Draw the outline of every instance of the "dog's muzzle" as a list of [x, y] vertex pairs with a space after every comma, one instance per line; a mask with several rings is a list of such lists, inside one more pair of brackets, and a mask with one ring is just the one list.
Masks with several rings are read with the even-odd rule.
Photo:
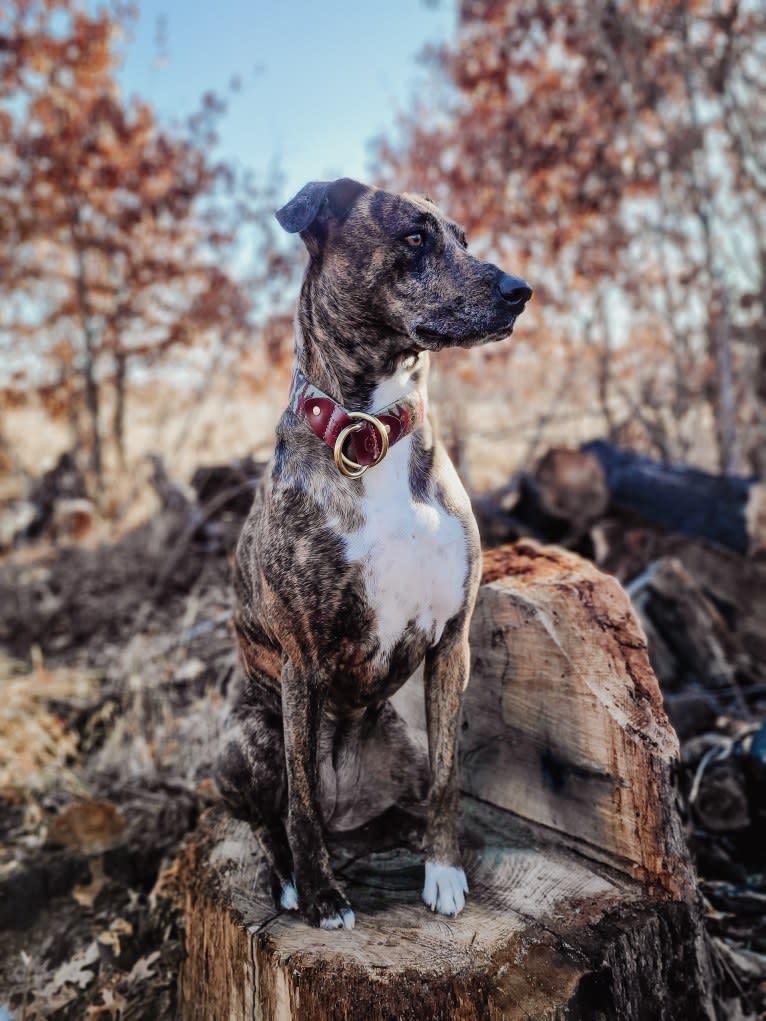
[[374, 416], [359, 412], [348, 412], [349, 418], [362, 420], [373, 425], [379, 434], [381, 450], [375, 460], [368, 464], [362, 465], [348, 457], [343, 450], [344, 445], [351, 434], [357, 432], [363, 428], [363, 422], [354, 422], [341, 430], [334, 445], [334, 460], [338, 469], [346, 478], [360, 478], [368, 468], [377, 466], [385, 457], [388, 451], [390, 426], [386, 425]]

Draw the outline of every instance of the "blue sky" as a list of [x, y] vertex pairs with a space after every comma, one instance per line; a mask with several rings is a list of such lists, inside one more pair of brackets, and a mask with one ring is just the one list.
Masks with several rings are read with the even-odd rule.
[[[429, 76], [417, 59], [426, 44], [447, 41], [453, 36], [456, 23], [456, 0], [390, 0], [384, 5], [351, 0], [311, 3], [306, 0], [217, 0], [216, 4], [199, 0], [140, 0], [140, 18], [125, 49], [126, 60], [120, 75], [124, 92], [149, 99], [166, 122], [193, 111], [201, 94], [209, 88], [228, 96], [230, 105], [221, 129], [221, 154], [261, 173], [276, 159], [285, 175], [285, 198], [309, 180], [345, 176], [370, 177], [368, 142], [372, 137], [394, 129], [397, 112], [407, 109], [414, 95], [428, 89]], [[231, 93], [228, 85], [235, 75], [242, 81], [241, 92]]]

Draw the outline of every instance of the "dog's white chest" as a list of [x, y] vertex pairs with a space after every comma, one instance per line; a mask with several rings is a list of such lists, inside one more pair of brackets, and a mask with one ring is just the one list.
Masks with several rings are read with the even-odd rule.
[[435, 498], [426, 502], [414, 500], [410, 491], [408, 473], [411, 438], [407, 437], [392, 448], [384, 461], [364, 475], [364, 493], [360, 508], [366, 521], [361, 529], [346, 536], [346, 554], [348, 562], [357, 562], [362, 566], [366, 600], [375, 613], [377, 635], [380, 645], [380, 656], [385, 658], [412, 624], [425, 632], [432, 644], [438, 643], [446, 623], [461, 609], [468, 568], [466, 539], [461, 520], [448, 514]]

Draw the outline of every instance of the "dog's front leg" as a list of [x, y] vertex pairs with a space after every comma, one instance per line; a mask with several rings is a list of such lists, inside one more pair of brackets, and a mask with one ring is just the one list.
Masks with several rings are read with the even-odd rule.
[[333, 875], [322, 827], [319, 802], [317, 757], [319, 726], [323, 697], [323, 683], [305, 668], [297, 669], [288, 661], [282, 672], [282, 696], [285, 748], [288, 783], [288, 809], [287, 832], [294, 865], [299, 908], [309, 923], [326, 929], [353, 928], [355, 919], [349, 902]]
[[466, 877], [461, 865], [457, 834], [458, 796], [458, 740], [462, 697], [469, 673], [468, 619], [462, 617], [447, 626], [440, 642], [427, 655], [425, 665], [425, 698], [431, 779], [427, 803], [425, 882], [422, 895], [424, 901], [431, 909], [447, 915], [456, 915], [462, 910], [468, 888]]

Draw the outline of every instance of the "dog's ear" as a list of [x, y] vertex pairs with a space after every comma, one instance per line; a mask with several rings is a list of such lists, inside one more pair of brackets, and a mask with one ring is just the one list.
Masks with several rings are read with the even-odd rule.
[[340, 220], [345, 219], [358, 196], [367, 190], [367, 186], [348, 178], [344, 178], [331, 182], [309, 182], [284, 206], [275, 213], [276, 217], [281, 226], [290, 233], [304, 233], [314, 226], [325, 209]]
[[307, 184], [287, 203], [275, 213], [276, 218], [281, 226], [289, 233], [298, 233], [307, 229], [315, 220], [324, 201], [331, 182], [318, 182], [314, 181]]

